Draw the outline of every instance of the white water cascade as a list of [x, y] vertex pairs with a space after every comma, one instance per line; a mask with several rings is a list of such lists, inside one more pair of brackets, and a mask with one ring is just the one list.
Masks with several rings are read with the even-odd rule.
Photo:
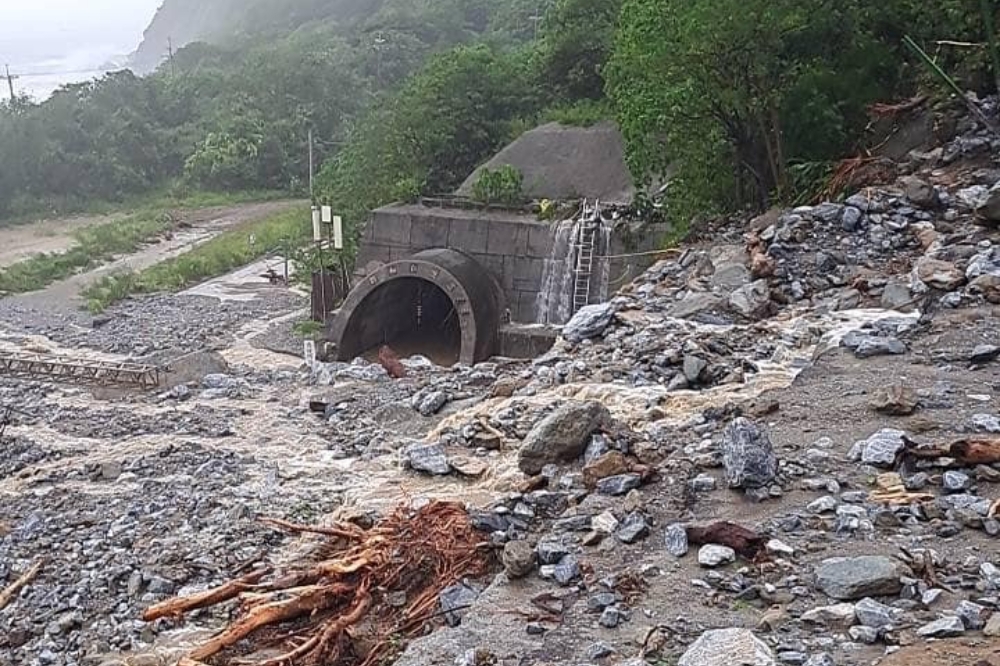
[[580, 215], [575, 219], [565, 220], [554, 226], [552, 251], [545, 263], [541, 289], [536, 302], [536, 324], [563, 325], [574, 315], [574, 297], [575, 283], [580, 255], [580, 244], [585, 228], [595, 224], [599, 225], [594, 241], [594, 264], [590, 269], [592, 302], [595, 296], [600, 301], [607, 300], [610, 277], [610, 261], [606, 256], [611, 246], [612, 226], [600, 213], [599, 205], [589, 206], [585, 201]]

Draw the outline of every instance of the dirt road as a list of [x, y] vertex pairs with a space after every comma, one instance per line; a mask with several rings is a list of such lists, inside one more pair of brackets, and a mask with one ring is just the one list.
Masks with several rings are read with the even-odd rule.
[[0, 227], [0, 268], [5, 268], [38, 254], [64, 252], [74, 244], [73, 233], [85, 228], [111, 222], [122, 217], [120, 214], [107, 216], [79, 216], [44, 220], [29, 224]]
[[[179, 229], [157, 243], [144, 247], [132, 254], [120, 257], [102, 266], [53, 284], [41, 291], [13, 297], [18, 301], [32, 306], [60, 311], [79, 308], [82, 301], [79, 293], [89, 285], [108, 274], [125, 270], [139, 271], [190, 251], [199, 245], [226, 231], [267, 217], [296, 205], [293, 200], [209, 208], [179, 213], [180, 220]], [[32, 234], [54, 230], [51, 222], [44, 222], [39, 227], [40, 231], [31, 231], [36, 225], [20, 229], [15, 233], [11, 230], [0, 230], [0, 248], [8, 231], [11, 240], [32, 238]], [[69, 231], [59, 233], [50, 240], [47, 251], [56, 251], [71, 246], [72, 238]], [[88, 224], [105, 222], [113, 218], [93, 218]], [[5, 254], [0, 254], [0, 265], [3, 265]]]

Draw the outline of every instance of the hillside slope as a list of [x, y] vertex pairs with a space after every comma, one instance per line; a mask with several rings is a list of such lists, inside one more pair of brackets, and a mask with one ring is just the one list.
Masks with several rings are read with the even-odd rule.
[[142, 74], [150, 72], [160, 65], [168, 53], [171, 43], [176, 50], [195, 41], [219, 42], [243, 36], [285, 32], [312, 20], [325, 19], [345, 22], [368, 15], [381, 7], [383, 0], [165, 0], [146, 31], [142, 42], [133, 56], [132, 65], [135, 71]]

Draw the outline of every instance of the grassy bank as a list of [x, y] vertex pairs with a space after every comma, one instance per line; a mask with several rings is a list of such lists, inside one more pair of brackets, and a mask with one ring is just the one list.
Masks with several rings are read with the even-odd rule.
[[125, 272], [105, 277], [88, 287], [83, 293], [90, 310], [96, 314], [109, 306], [134, 294], [182, 290], [211, 278], [222, 275], [254, 261], [270, 253], [301, 245], [311, 234], [309, 210], [305, 207], [296, 207], [270, 217], [232, 229], [198, 246], [191, 251], [138, 272]]
[[65, 200], [51, 201], [33, 205], [8, 216], [0, 217], [0, 228], [28, 224], [43, 219], [51, 219], [63, 216], [78, 215], [109, 215], [117, 213], [130, 213], [137, 210], [145, 211], [165, 210], [173, 208], [188, 209], [234, 205], [244, 203], [269, 201], [287, 198], [292, 195], [285, 191], [258, 190], [227, 192], [218, 192], [181, 189], [173, 188], [153, 192], [121, 201], [81, 201]]
[[173, 226], [173, 219], [165, 212], [149, 210], [137, 213], [109, 223], [78, 230], [72, 235], [77, 243], [63, 253], [39, 254], [0, 271], [0, 292], [23, 293], [41, 289], [52, 283], [111, 260], [114, 256], [133, 252], [143, 244], [158, 236]]

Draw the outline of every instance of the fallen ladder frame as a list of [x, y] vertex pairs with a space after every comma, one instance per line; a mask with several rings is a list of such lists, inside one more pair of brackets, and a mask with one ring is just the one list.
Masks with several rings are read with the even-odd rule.
[[109, 361], [85, 360], [41, 354], [14, 352], [0, 352], [0, 376], [8, 376], [27, 379], [105, 387], [133, 388], [145, 391], [159, 388], [165, 369], [155, 366]]

